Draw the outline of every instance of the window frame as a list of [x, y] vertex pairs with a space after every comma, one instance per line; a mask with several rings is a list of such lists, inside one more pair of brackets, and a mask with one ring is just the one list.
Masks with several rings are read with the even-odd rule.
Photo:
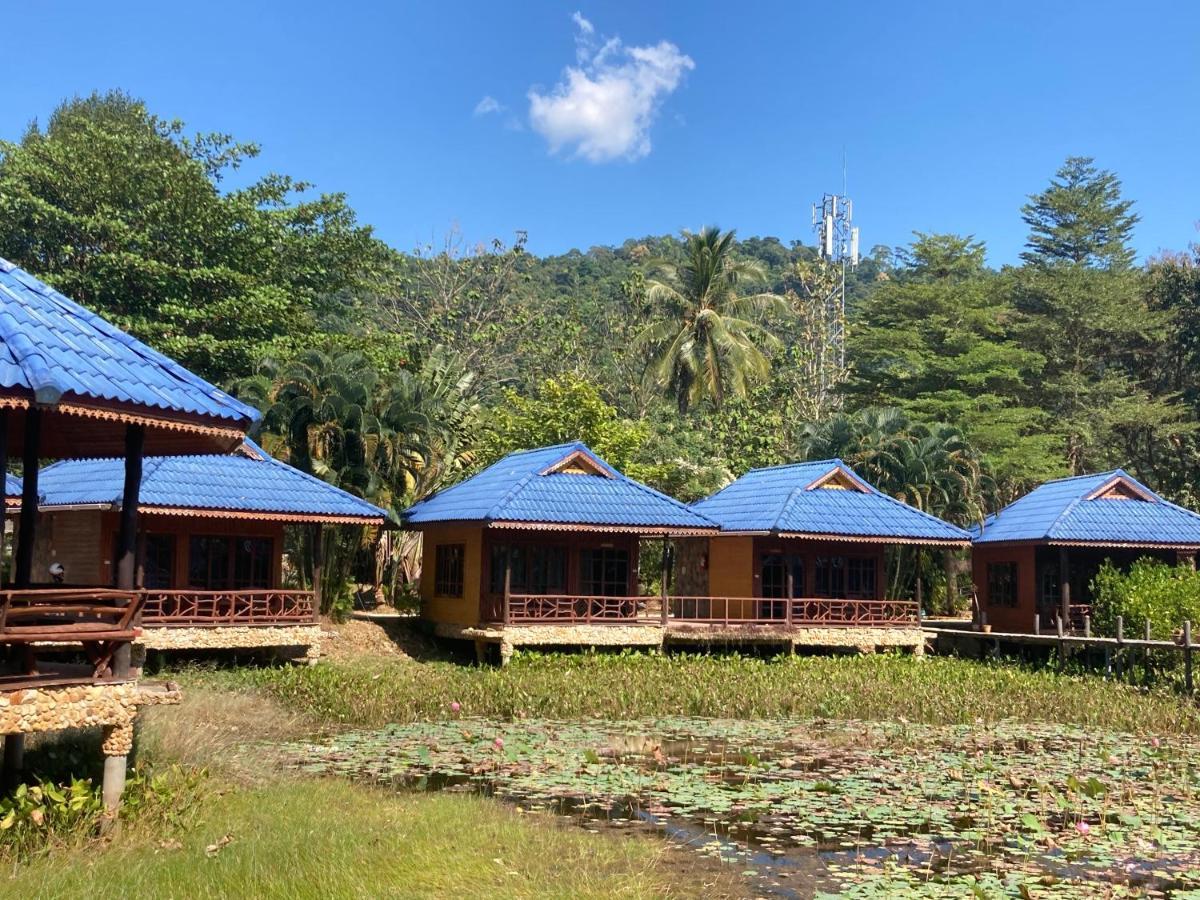
[[[1019, 569], [1017, 561], [1007, 560], [991, 561], [986, 564], [987, 606], [992, 607], [1017, 608], [1019, 604], [1018, 590], [1019, 582]], [[1005, 578], [999, 578], [1001, 570], [1005, 572]]]
[[456, 599], [460, 599], [464, 596], [465, 580], [465, 543], [448, 543], [434, 545], [434, 576], [433, 587], [435, 596]]

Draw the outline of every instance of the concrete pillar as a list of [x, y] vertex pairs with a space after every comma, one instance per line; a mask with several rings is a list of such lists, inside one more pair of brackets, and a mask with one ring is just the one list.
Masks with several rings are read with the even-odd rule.
[[22, 733], [6, 734], [3, 739], [4, 744], [3, 755], [3, 774], [2, 785], [5, 791], [9, 791], [21, 782], [24, 770], [24, 757], [25, 735]]

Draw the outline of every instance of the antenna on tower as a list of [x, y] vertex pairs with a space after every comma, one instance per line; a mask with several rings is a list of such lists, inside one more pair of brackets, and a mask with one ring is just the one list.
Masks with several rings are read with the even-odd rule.
[[835, 354], [841, 368], [845, 368], [846, 272], [858, 265], [860, 257], [860, 239], [859, 228], [853, 224], [853, 201], [846, 196], [846, 158], [843, 150], [843, 194], [825, 194], [819, 204], [813, 204], [813, 227], [818, 239], [817, 244], [820, 259], [840, 268], [838, 283], [827, 297], [825, 311], [830, 348]]

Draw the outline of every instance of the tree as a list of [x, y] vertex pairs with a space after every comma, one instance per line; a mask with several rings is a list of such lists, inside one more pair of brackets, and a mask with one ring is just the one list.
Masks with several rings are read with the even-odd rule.
[[425, 350], [437, 344], [455, 353], [465, 367], [490, 379], [509, 374], [521, 335], [537, 321], [528, 308], [517, 302], [525, 254], [526, 235], [520, 231], [511, 247], [496, 239], [488, 246], [467, 247], [460, 232], [452, 230], [438, 250], [431, 245], [418, 247], [411, 255], [396, 255], [393, 279], [376, 300], [386, 323], [395, 331], [411, 335], [419, 349]]
[[[436, 347], [417, 368], [399, 372], [385, 384], [364, 357], [354, 352], [335, 355], [311, 349], [285, 365], [265, 359], [256, 375], [237, 384], [239, 396], [264, 410], [264, 448], [289, 464], [389, 509], [395, 519], [401, 510], [461, 475], [474, 460], [478, 410], [473, 394], [474, 377], [454, 354]], [[337, 601], [366, 538], [363, 528], [327, 529], [324, 535], [326, 612]], [[384, 581], [409, 580], [419, 572], [419, 539], [407, 534], [391, 544], [391, 558], [384, 561]], [[312, 548], [306, 539], [297, 539], [292, 548], [303, 572], [311, 578]]]
[[343, 196], [335, 194], [300, 200], [309, 186], [282, 175], [269, 175], [241, 189], [222, 191], [222, 178], [259, 153], [257, 145], [236, 142], [223, 133], [185, 137], [182, 122], [159, 119], [140, 101], [118, 91], [63, 103], [43, 128], [34, 123], [19, 143], [0, 143], [0, 255], [35, 272], [57, 288], [210, 379], [219, 382], [249, 374], [260, 356], [298, 346], [302, 338], [310, 337], [324, 314], [339, 308], [375, 275], [385, 255], [369, 229], [358, 225]]
[[845, 394], [856, 405], [897, 407], [921, 421], [954, 422], [987, 461], [990, 469], [1013, 493], [1063, 473], [1066, 467], [1061, 440], [1048, 432], [1048, 416], [1029, 401], [1046, 359], [1023, 341], [1022, 319], [1012, 300], [1012, 276], [999, 276], [983, 267], [984, 246], [966, 236], [917, 234], [912, 246], [895, 254], [904, 263], [859, 306], [847, 341], [854, 366]]
[[651, 349], [652, 357], [646, 373], [653, 383], [670, 393], [682, 414], [702, 398], [707, 398], [719, 409], [728, 391], [744, 397], [750, 384], [767, 378], [771, 364], [759, 344], [774, 348], [781, 346], [781, 341], [754, 319], [769, 310], [787, 316], [787, 303], [774, 293], [738, 294], [741, 285], [766, 280], [763, 264], [734, 257], [734, 234], [709, 226], [694, 234], [686, 232], [683, 261], [657, 260], [649, 268], [656, 277], [647, 280], [646, 298], [661, 309], [662, 320], [646, 328], [637, 338], [637, 345]]
[[644, 476], [636, 461], [650, 434], [646, 424], [622, 419], [615, 408], [604, 400], [595, 384], [576, 376], [566, 376], [562, 378], [545, 380], [531, 397], [523, 396], [513, 389], [506, 390], [503, 400], [493, 409], [486, 426], [480, 462], [486, 465], [511, 452], [577, 440], [582, 441], [614, 467], [634, 477]]
[[1030, 235], [1022, 258], [1032, 265], [1041, 266], [1065, 263], [1115, 270], [1128, 268], [1134, 259], [1134, 252], [1128, 245], [1139, 216], [1131, 212], [1133, 202], [1121, 197], [1121, 182], [1114, 173], [1096, 168], [1091, 157], [1069, 157], [1057, 172], [1049, 187], [1031, 197], [1022, 210], [1023, 219], [1030, 228]]

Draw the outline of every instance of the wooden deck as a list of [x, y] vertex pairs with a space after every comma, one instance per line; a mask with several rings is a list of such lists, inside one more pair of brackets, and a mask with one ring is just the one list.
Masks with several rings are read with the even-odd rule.
[[488, 605], [496, 612], [494, 624], [529, 626], [600, 625], [627, 626], [641, 624], [668, 627], [675, 625], [720, 627], [725, 630], [735, 626], [792, 628], [917, 627], [920, 621], [918, 606], [915, 601], [829, 598], [808, 598], [786, 599], [729, 597], [646, 596], [510, 595], [507, 599], [498, 597]]

